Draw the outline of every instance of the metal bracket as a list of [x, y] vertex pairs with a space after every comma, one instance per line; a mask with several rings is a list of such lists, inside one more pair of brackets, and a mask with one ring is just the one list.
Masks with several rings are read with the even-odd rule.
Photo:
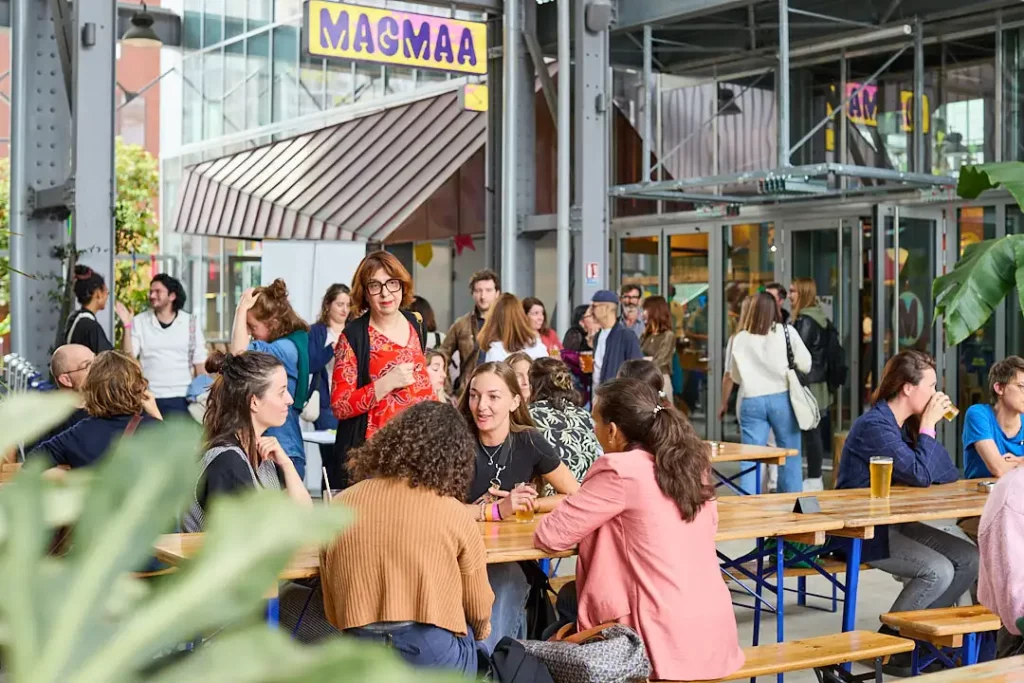
[[66, 220], [71, 214], [75, 196], [75, 190], [74, 179], [72, 178], [61, 185], [39, 190], [32, 187], [28, 187], [27, 207], [32, 217], [48, 217], [60, 220]]
[[501, 59], [503, 56], [503, 46], [498, 45], [488, 48], [487, 53], [487, 59]]

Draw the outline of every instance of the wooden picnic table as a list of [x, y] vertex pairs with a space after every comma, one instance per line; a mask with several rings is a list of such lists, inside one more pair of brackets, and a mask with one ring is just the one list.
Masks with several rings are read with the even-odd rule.
[[[822, 516], [799, 515], [788, 511], [759, 512], [746, 508], [724, 511], [721, 506], [717, 541], [773, 537], [784, 535], [789, 539], [809, 543], [823, 543], [827, 532], [842, 528], [842, 521]], [[528, 523], [508, 522], [479, 522], [478, 526], [483, 536], [489, 564], [574, 556], [575, 549], [551, 554], [533, 546], [533, 534], [537, 523], [543, 515], [537, 515], [537, 521]], [[168, 564], [179, 565], [197, 554], [203, 545], [204, 534], [168, 534], [161, 536], [155, 546], [155, 557]], [[311, 547], [299, 551], [280, 575], [281, 580], [290, 580], [315, 577], [319, 574], [319, 549]]]
[[[727, 442], [717, 442], [719, 447], [711, 449], [712, 465], [724, 462], [761, 461], [770, 464], [785, 464], [786, 457], [799, 454], [797, 450], [765, 446], [760, 446]], [[709, 445], [714, 442], [706, 441]]]
[[989, 493], [978, 490], [978, 483], [992, 479], [974, 479], [923, 488], [899, 486], [892, 486], [889, 499], [872, 499], [868, 489], [852, 489], [821, 491], [810, 494], [777, 494], [766, 496], [722, 498], [719, 507], [755, 507], [759, 512], [791, 510], [798, 496], [816, 496], [824, 515], [842, 519], [844, 528], [838, 535], [872, 539], [875, 526], [981, 516]]
[[1016, 656], [949, 670], [917, 677], [912, 680], [923, 683], [1024, 683], [1024, 656]]

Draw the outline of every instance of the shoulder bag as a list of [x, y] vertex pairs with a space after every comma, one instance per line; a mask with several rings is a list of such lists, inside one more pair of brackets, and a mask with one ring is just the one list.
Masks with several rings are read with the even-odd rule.
[[651, 674], [651, 666], [643, 643], [639, 635], [629, 627], [616, 623], [607, 623], [569, 636], [574, 624], [565, 625], [550, 641], [523, 641], [526, 651], [544, 664], [550, 673], [555, 683], [638, 683], [646, 681]]
[[820, 420], [820, 411], [816, 400], [810, 389], [802, 384], [797, 373], [789, 332], [789, 326], [782, 323], [786, 343], [788, 367], [787, 374], [787, 382], [790, 401], [801, 432], [813, 429], [817, 426]]

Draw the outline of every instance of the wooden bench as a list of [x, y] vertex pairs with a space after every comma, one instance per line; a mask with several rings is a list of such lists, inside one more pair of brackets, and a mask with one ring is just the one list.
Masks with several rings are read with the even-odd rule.
[[[843, 664], [855, 661], [874, 660], [875, 670], [862, 680], [874, 679], [881, 674], [881, 666], [891, 655], [913, 651], [914, 643], [903, 638], [867, 631], [853, 631], [769, 645], [744, 648], [745, 664], [734, 673], [717, 681], [730, 681], [811, 669], [833, 671]], [[857, 680], [857, 677], [848, 677], [845, 671], [832, 680]]]
[[[998, 631], [1002, 625], [999, 617], [981, 605], [965, 607], [955, 607], [881, 614], [880, 622], [899, 631], [901, 636], [913, 639], [924, 646], [915, 650], [912, 665], [912, 675], [916, 675], [931, 662], [938, 660], [952, 669], [955, 665], [954, 657], [959, 654], [961, 666], [977, 663], [981, 643], [977, 635]], [[952, 651], [952, 658], [942, 648]]]

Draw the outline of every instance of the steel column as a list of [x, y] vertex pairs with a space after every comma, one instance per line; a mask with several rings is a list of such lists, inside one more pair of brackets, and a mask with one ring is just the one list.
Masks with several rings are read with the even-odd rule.
[[505, 291], [516, 292], [516, 262], [517, 250], [515, 246], [518, 223], [517, 191], [516, 180], [518, 141], [516, 128], [519, 100], [523, 95], [519, 87], [520, 0], [509, 0], [505, 3], [504, 22], [503, 61], [502, 146], [501, 225], [502, 248], [500, 254], [500, 271]]
[[[848, 119], [845, 106], [840, 106], [838, 138], [837, 144], [835, 148], [839, 156], [838, 163], [843, 164], [848, 164]], [[847, 89], [848, 75], [848, 63], [846, 58], [845, 49], [840, 52], [840, 89], [837, 99], [844, 97]], [[847, 185], [847, 178], [844, 176], [839, 176], [839, 185], [840, 189], [845, 189]]]
[[501, 247], [502, 243], [501, 224], [502, 155], [501, 146], [503, 139], [502, 129], [503, 123], [503, 80], [501, 50], [503, 21], [500, 16], [490, 19], [488, 34], [488, 90], [487, 139], [485, 149], [485, 264], [488, 269], [499, 270], [501, 265]]
[[917, 17], [914, 27], [914, 67], [913, 90], [913, 172], [918, 173], [926, 173], [925, 169], [924, 128], [923, 100], [924, 88], [924, 60], [923, 37], [923, 22]]
[[[83, 253], [80, 259], [104, 277], [111, 295], [106, 309], [97, 313], [95, 318], [113, 341], [113, 311], [115, 236], [114, 111], [116, 3], [105, 0], [76, 0], [73, 9], [73, 63], [74, 113], [72, 124], [72, 172], [75, 184], [72, 230], [76, 250]], [[86, 32], [92, 32], [95, 39], [86, 44]]]
[[557, 292], [555, 311], [557, 320], [556, 329], [564, 333], [571, 326], [571, 297], [570, 284], [571, 252], [570, 212], [571, 206], [571, 163], [570, 150], [571, 128], [571, 60], [570, 49], [571, 33], [570, 0], [558, 0], [558, 34], [557, 143], [557, 232], [556, 236]]
[[642, 110], [642, 179], [646, 182], [651, 181], [652, 106], [652, 61], [653, 57], [652, 28], [649, 24], [643, 27], [643, 90], [644, 98]]
[[776, 84], [778, 148], [778, 167], [783, 168], [790, 165], [790, 87], [789, 76], [790, 62], [789, 39], [789, 11], [788, 0], [779, 0], [778, 12], [779, 16], [779, 23], [778, 36], [779, 40], [778, 55], [778, 64]]
[[[587, 29], [585, 19], [587, 0], [574, 0], [575, 15], [572, 22], [574, 30], [574, 103], [575, 111], [574, 140], [574, 197], [580, 228], [576, 249], [575, 280], [575, 301], [587, 302], [597, 290], [608, 287], [608, 190], [610, 154], [609, 127], [610, 90], [609, 77], [609, 31], [593, 32]], [[589, 273], [597, 277], [588, 278], [588, 264], [594, 272]]]
[[994, 149], [994, 161], [1001, 162], [1004, 154], [1003, 143], [1004, 116], [1003, 97], [1004, 71], [1004, 38], [1002, 9], [997, 11], [995, 37], [995, 112]]
[[13, 3], [12, 62], [11, 181], [10, 193], [12, 350], [42, 368], [48, 361], [48, 351], [62, 323], [59, 312], [50, 300], [49, 293], [59, 288], [64, 280], [62, 264], [57, 252], [66, 242], [66, 208], [50, 211], [48, 207], [36, 207], [35, 192], [59, 187], [67, 181], [70, 171], [70, 161], [67, 154], [70, 136], [70, 111], [49, 3], [45, 0], [20, 0]]

